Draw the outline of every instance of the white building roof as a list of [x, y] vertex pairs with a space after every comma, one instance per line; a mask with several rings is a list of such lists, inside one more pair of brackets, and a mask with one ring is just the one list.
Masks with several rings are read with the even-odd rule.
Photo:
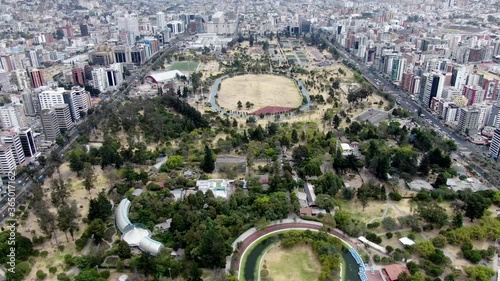
[[183, 190], [181, 189], [170, 190], [171, 193], [174, 197], [176, 201], [179, 201], [183, 199]]
[[140, 196], [143, 192], [143, 190], [141, 189], [135, 189], [132, 194], [132, 195], [136, 196]]
[[127, 232], [122, 235], [122, 240], [126, 242], [129, 246], [139, 246], [140, 242], [145, 238], [148, 238], [151, 234], [149, 230], [137, 227], [134, 227], [133, 229]]
[[140, 241], [139, 246], [139, 248], [143, 251], [147, 252], [153, 255], [157, 255], [163, 247], [163, 244], [157, 241], [152, 239], [149, 237], [145, 237]]
[[446, 184], [448, 188], [452, 189], [453, 191], [457, 191], [467, 189], [471, 189], [474, 191], [486, 190], [487, 188], [480, 182], [477, 179], [473, 178], [468, 178], [465, 180], [461, 180], [458, 178], [450, 178], [449, 180], [448, 178]]
[[147, 229], [135, 226], [129, 221], [128, 215], [131, 203], [126, 197], [119, 204], [115, 212], [115, 222], [118, 229], [123, 233], [122, 240], [126, 242], [130, 246], [138, 246], [142, 251], [146, 251], [152, 255], [157, 255], [163, 246], [162, 243], [157, 241], [150, 238], [151, 232]]
[[358, 237], [358, 240], [371, 247], [383, 253], [387, 253], [387, 250], [383, 247], [377, 244], [370, 241], [363, 236], [359, 236], [361, 237]]
[[314, 187], [314, 185], [313, 185], [308, 182], [306, 182], [304, 188], [306, 195], [307, 193], [308, 200], [308, 204], [311, 205], [315, 204], [316, 197]]
[[406, 246], [410, 246], [415, 245], [415, 242], [407, 237], [403, 237], [398, 240], [402, 243], [402, 244]]
[[205, 194], [210, 189], [213, 193], [216, 198], [217, 197], [227, 198], [228, 194], [227, 188], [229, 183], [227, 180], [223, 179], [211, 179], [207, 180], [198, 180], [196, 183], [196, 187]]
[[147, 78], [151, 78], [153, 81], [153, 83], [162, 83], [170, 81], [174, 79], [178, 76], [185, 76], [185, 74], [178, 70], [171, 70], [169, 71], [159, 72], [155, 73], [151, 73], [151, 74], [147, 76]]
[[411, 190], [418, 191], [419, 191], [423, 189], [432, 190], [433, 188], [433, 186], [429, 183], [427, 181], [421, 180], [415, 180], [407, 184], [408, 186]]
[[128, 214], [131, 203], [128, 199], [123, 199], [119, 204], [115, 211], [115, 221], [116, 225], [120, 231], [122, 233], [130, 228], [132, 225], [128, 217]]
[[352, 150], [351, 146], [349, 144], [345, 143], [341, 143], [340, 145], [341, 145], [342, 150], [346, 151], [351, 150]]

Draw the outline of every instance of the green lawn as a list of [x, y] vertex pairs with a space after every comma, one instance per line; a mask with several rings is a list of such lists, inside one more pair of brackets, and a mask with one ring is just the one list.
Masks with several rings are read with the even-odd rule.
[[199, 64], [199, 62], [195, 61], [181, 61], [177, 62], [174, 62], [170, 68], [170, 70], [175, 70], [191, 72], [197, 71], [196, 70]]
[[[314, 255], [310, 245], [301, 245], [288, 249], [284, 249], [280, 247], [273, 248], [264, 256], [265, 264], [272, 280], [277, 281], [293, 280], [302, 281], [317, 280], [320, 272], [321, 272], [321, 265]], [[261, 278], [263, 277], [261, 271]]]

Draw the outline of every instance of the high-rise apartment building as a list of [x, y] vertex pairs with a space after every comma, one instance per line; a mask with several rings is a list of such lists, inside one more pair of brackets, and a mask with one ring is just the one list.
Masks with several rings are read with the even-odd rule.
[[2, 55], [4, 56], [0, 56], [0, 68], [1, 68], [6, 71], [10, 71], [15, 70], [15, 67], [12, 61], [12, 59], [10, 55]]
[[86, 24], [81, 24], [79, 25], [80, 29], [81, 36], [86, 37], [84, 36], [89, 36], [88, 25]]
[[16, 71], [15, 69], [16, 83], [19, 91], [20, 90], [21, 91], [25, 89], [29, 89], [31, 84], [30, 79], [27, 74], [26, 70], [22, 69], [17, 69]]
[[106, 69], [107, 85], [109, 87], [117, 88], [123, 81], [123, 65], [120, 63], [115, 63], [111, 65]]
[[465, 85], [463, 89], [463, 95], [466, 97], [468, 101], [468, 105], [472, 105], [474, 104], [481, 103], [483, 100], [485, 93], [485, 91], [480, 87], [476, 85], [473, 86]]
[[107, 74], [105, 69], [103, 68], [96, 68], [91, 72], [92, 74], [92, 81], [93, 87], [101, 91], [102, 92], [106, 90], [107, 86]]
[[462, 133], [468, 135], [472, 135], [471, 131], [473, 132], [477, 131], [477, 130], [479, 126], [479, 118], [480, 112], [477, 108], [471, 107], [463, 107], [465, 108], [460, 108], [458, 122], [458, 130]]
[[495, 127], [496, 128], [500, 129], [500, 103], [496, 103], [498, 104], [493, 105], [490, 112], [487, 122], [487, 126]]
[[[167, 28], [171, 31], [172, 34], [179, 34], [184, 32], [184, 23], [181, 21], [171, 21], [166, 24]], [[213, 33], [217, 33], [215, 32], [210, 32]]]
[[55, 110], [53, 109], [45, 109], [40, 112], [40, 116], [42, 125], [44, 131], [45, 137], [48, 140], [55, 141], [61, 134], [58, 121]]
[[70, 109], [68, 104], [58, 104], [53, 107], [55, 111], [59, 128], [62, 134], [63, 133], [64, 133], [71, 130], [75, 125], [72, 120]]
[[73, 84], [78, 85], [85, 85], [84, 72], [83, 68], [79, 68], [73, 68], [72, 71], [72, 79]]
[[491, 157], [498, 160], [500, 157], [500, 128], [499, 130], [498, 128], [494, 130], [494, 132], [491, 144], [490, 145], [489, 153]]
[[116, 63], [129, 63], [132, 61], [131, 58], [131, 51], [129, 47], [124, 46], [122, 47], [115, 47], [113, 50], [114, 55], [114, 59]]
[[4, 175], [4, 176], [15, 171], [16, 167], [16, 163], [12, 152], [11, 145], [5, 144], [0, 144], [0, 175]]
[[158, 12], [157, 14], [156, 12], [157, 25], [159, 29], [164, 29], [166, 27], [166, 23], [165, 14], [162, 12]]
[[478, 128], [480, 129], [484, 127], [485, 126], [491, 111], [492, 107], [491, 105], [485, 104], [481, 104], [476, 106], [479, 112], [478, 123]]
[[468, 74], [468, 70], [464, 67], [457, 67], [452, 70], [451, 86], [452, 86], [460, 90], [462, 89], [464, 85], [466, 85]]
[[32, 67], [36, 68], [40, 67], [39, 61], [38, 59], [38, 55], [36, 51], [37, 50], [30, 50], [27, 54], [28, 57], [30, 61]]
[[444, 85], [445, 76], [440, 73], [427, 73], [423, 75], [424, 84], [422, 84], [421, 91], [422, 102], [428, 107], [429, 107], [433, 98], [437, 98], [437, 99], [441, 98]]
[[72, 121], [77, 122], [81, 117], [81, 113], [87, 113], [90, 106], [90, 97], [89, 93], [85, 91], [83, 87], [74, 86], [76, 87], [72, 87], [71, 91], [67, 92], [68, 93], [63, 94], [64, 102], [69, 105], [70, 112], [71, 112]]
[[38, 69], [33, 69], [29, 71], [29, 75], [31, 83], [32, 88], [38, 88], [44, 85], [45, 84], [43, 76], [42, 71]]
[[24, 106], [22, 104], [16, 105], [12, 105], [10, 104], [0, 108], [0, 123], [4, 129], [10, 128], [14, 128], [25, 127], [27, 124], [27, 122], [24, 110]]
[[36, 146], [35, 140], [31, 128], [21, 128], [19, 131], [19, 136], [22, 146], [23, 152], [26, 158], [27, 157], [31, 157], [35, 156], [38, 152]]
[[24, 106], [25, 114], [28, 116], [36, 116], [36, 115], [38, 112], [35, 107], [34, 104], [35, 104], [33, 100], [34, 96], [31, 92], [24, 92], [21, 94], [21, 98]]
[[25, 157], [21, 141], [19, 135], [14, 131], [3, 131], [0, 135], [0, 139], [3, 144], [11, 145], [10, 146], [16, 165], [19, 165], [25, 162]]
[[60, 87], [56, 88], [53, 88], [45, 90], [38, 94], [38, 98], [41, 110], [53, 108], [56, 105], [60, 104], [64, 104], [64, 100], [63, 95], [66, 91], [64, 88]]

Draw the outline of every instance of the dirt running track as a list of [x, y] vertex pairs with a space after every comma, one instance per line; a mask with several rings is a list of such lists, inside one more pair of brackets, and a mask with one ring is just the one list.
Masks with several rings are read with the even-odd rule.
[[[239, 249], [237, 255], [237, 259], [231, 263], [231, 267], [234, 271], [238, 271], [242, 256], [245, 251], [254, 241], [259, 239], [262, 236], [274, 231], [290, 229], [303, 229], [320, 230], [321, 226], [312, 224], [304, 223], [284, 223], [286, 224], [273, 225], [269, 226], [250, 235], [244, 240], [242, 245]], [[353, 247], [355, 247], [351, 241], [349, 237], [346, 236], [338, 231], [334, 229], [329, 228], [327, 232], [339, 238], [348, 243]]]

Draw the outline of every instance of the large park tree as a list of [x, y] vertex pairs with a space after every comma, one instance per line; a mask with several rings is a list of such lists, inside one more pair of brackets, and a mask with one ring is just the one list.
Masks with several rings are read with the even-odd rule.
[[57, 225], [59, 229], [64, 233], [68, 242], [69, 240], [67, 234], [69, 232], [73, 240], [74, 238], [74, 232], [78, 229], [78, 225], [76, 221], [78, 215], [76, 203], [74, 200], [71, 204], [64, 204], [58, 208], [57, 217]]
[[85, 163], [85, 168], [84, 168], [82, 173], [83, 179], [84, 179], [83, 184], [86, 190], [90, 192], [91, 189], [94, 188], [95, 173], [94, 170], [93, 166], [89, 163]]
[[213, 151], [212, 151], [208, 145], [205, 145], [204, 154], [203, 160], [202, 161], [200, 167], [204, 172], [209, 173], [213, 172], [213, 171], [215, 168], [215, 159]]
[[97, 198], [93, 199], [90, 200], [89, 209], [88, 220], [91, 221], [97, 219], [101, 219], [105, 222], [109, 216], [111, 216], [112, 211], [111, 210], [111, 204], [104, 194], [103, 192], [100, 192]]
[[487, 198], [484, 197], [478, 193], [471, 193], [467, 194], [464, 201], [465, 203], [465, 215], [469, 218], [471, 222], [478, 218], [481, 218], [483, 215], [485, 210], [491, 205], [491, 201]]
[[16, 259], [18, 262], [27, 260], [30, 256], [34, 254], [33, 247], [31, 240], [23, 236], [17, 232], [15, 234], [15, 240], [9, 240], [11, 241], [15, 241], [15, 245], [11, 245], [8, 243], [11, 233], [8, 231], [4, 231], [0, 233], [0, 263], [5, 264], [9, 259], [8, 254], [10, 254], [11, 247], [15, 248]]
[[200, 251], [201, 259], [203, 267], [210, 268], [220, 268], [224, 266], [225, 262], [225, 257], [229, 254], [228, 247], [220, 231], [216, 229], [213, 222], [209, 222], [201, 242], [201, 247]]

